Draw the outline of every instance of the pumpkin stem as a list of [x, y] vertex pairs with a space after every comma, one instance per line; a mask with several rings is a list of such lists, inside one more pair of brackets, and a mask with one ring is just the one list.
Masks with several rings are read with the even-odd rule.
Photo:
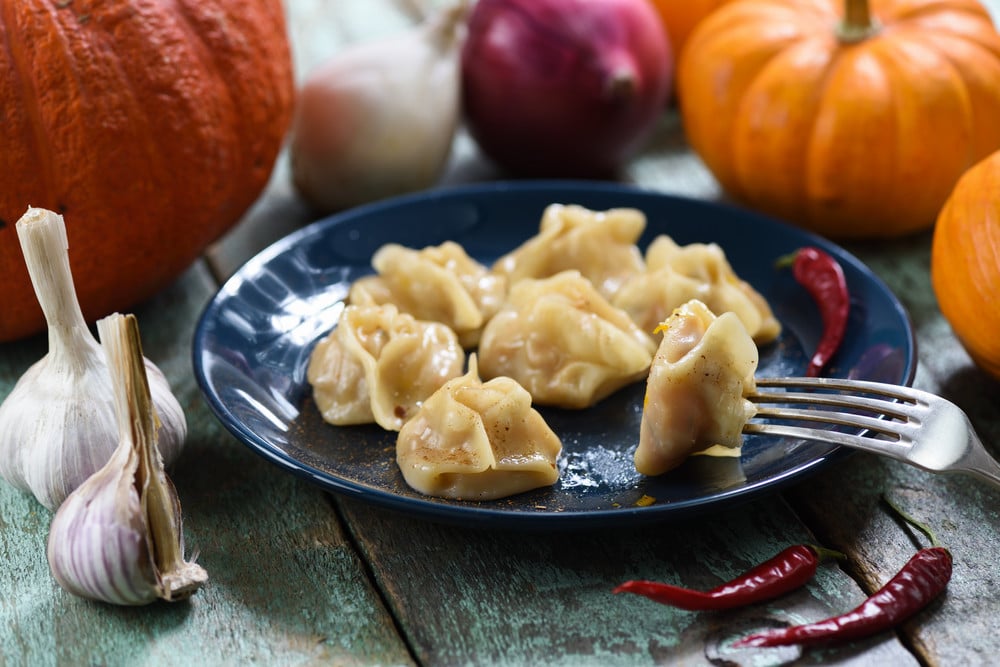
[[871, 15], [869, 4], [869, 0], [845, 0], [845, 8], [844, 17], [837, 29], [838, 37], [841, 42], [850, 43], [862, 41], [878, 32], [881, 26]]

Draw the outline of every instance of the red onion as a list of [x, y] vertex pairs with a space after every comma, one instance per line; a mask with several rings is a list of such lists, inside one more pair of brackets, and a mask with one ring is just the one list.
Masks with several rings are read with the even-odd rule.
[[467, 38], [462, 51], [463, 109], [470, 132], [486, 155], [513, 173], [529, 176], [595, 177], [610, 176], [644, 144], [667, 104], [673, 73], [673, 62], [665, 29], [648, 0], [478, 0], [470, 17]]

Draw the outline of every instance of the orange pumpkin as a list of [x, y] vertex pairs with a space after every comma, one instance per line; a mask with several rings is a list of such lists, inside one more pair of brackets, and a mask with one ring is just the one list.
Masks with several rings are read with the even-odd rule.
[[661, 19], [667, 31], [676, 62], [690, 34], [699, 22], [716, 8], [728, 0], [651, 0]]
[[177, 0], [173, 2], [75, 0], [69, 1], [5, 0], [0, 21], [0, 98], [3, 102], [0, 149], [0, 342], [40, 331], [45, 324], [29, 280], [14, 225], [30, 204], [64, 213], [75, 285], [85, 314], [90, 319], [127, 308], [163, 288], [189, 266], [204, 248], [239, 220], [267, 183], [290, 118], [295, 88], [281, 0]]
[[937, 219], [933, 235], [931, 266], [932, 285], [942, 312], [958, 338], [975, 362], [994, 377], [1000, 379], [1000, 277], [1000, 152], [996, 152], [968, 170], [958, 182]]
[[1000, 38], [984, 8], [977, 0], [871, 0], [794, 0], [742, 0], [723, 5], [701, 22], [688, 41], [677, 73], [681, 108], [687, 139], [727, 192], [743, 203], [835, 238], [892, 238], [930, 227], [961, 173], [1000, 146]]

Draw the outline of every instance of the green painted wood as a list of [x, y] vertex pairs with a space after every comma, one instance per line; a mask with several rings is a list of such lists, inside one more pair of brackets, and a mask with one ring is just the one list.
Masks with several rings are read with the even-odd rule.
[[774, 497], [709, 516], [632, 528], [549, 533], [487, 530], [420, 521], [349, 499], [336, 500], [422, 665], [637, 665], [778, 664], [774, 661], [800, 660], [795, 664], [918, 664], [891, 633], [843, 649], [803, 652], [799, 647], [759, 650], [733, 649], [731, 643], [769, 618], [792, 622], [849, 608], [860, 602], [864, 594], [835, 562], [824, 563], [809, 586], [776, 602], [731, 612], [695, 613], [677, 610], [636, 596], [610, 594], [613, 587], [627, 579], [640, 578], [667, 581], [704, 589], [720, 584], [793, 543], [816, 541], [779, 499]]
[[[50, 576], [45, 551], [51, 514], [31, 497], [0, 481], [0, 665], [35, 665], [128, 664], [187, 665], [278, 664], [407, 665], [413, 662], [325, 495], [307, 483], [281, 473], [234, 440], [210, 414], [195, 384], [191, 367], [191, 339], [197, 315], [215, 289], [203, 264], [198, 264], [160, 296], [136, 310], [146, 355], [164, 371], [184, 408], [190, 430], [185, 450], [171, 473], [184, 510], [186, 543], [209, 573], [209, 583], [188, 602], [155, 604], [137, 608], [121, 608], [76, 598], [62, 590]], [[4, 396], [25, 367], [46, 352], [45, 336], [0, 347], [0, 396]]]

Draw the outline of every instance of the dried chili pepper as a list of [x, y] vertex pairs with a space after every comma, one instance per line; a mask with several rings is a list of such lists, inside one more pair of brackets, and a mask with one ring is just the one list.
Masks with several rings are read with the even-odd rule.
[[614, 589], [612, 593], [629, 592], [644, 596], [655, 601], [689, 611], [726, 610], [772, 599], [800, 587], [812, 578], [824, 556], [842, 556], [837, 552], [811, 545], [794, 545], [736, 578], [709, 591], [698, 591], [664, 583], [642, 580], [627, 581]]
[[823, 325], [823, 332], [816, 350], [811, 358], [806, 372], [806, 376], [818, 376], [842, 343], [849, 314], [850, 298], [843, 269], [835, 258], [819, 248], [808, 246], [799, 249], [793, 253], [778, 260], [778, 266], [791, 264], [794, 278], [809, 292], [819, 308]]
[[953, 560], [949, 551], [939, 544], [932, 532], [924, 525], [914, 520], [896, 507], [890, 504], [905, 520], [926, 534], [931, 540], [932, 546], [919, 550], [894, 577], [861, 605], [847, 613], [817, 622], [784, 628], [772, 629], [748, 636], [734, 643], [733, 647], [766, 647], [790, 645], [812, 645], [863, 638], [894, 627], [918, 612], [944, 591], [951, 577]]

